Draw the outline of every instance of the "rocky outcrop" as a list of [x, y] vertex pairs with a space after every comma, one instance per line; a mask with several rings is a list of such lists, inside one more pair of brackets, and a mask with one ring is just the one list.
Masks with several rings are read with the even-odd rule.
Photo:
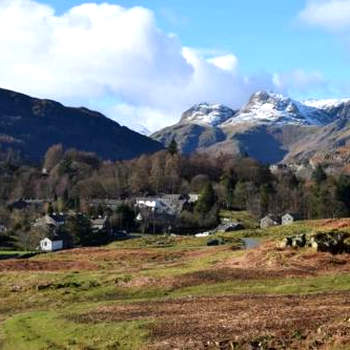
[[223, 123], [234, 116], [236, 112], [232, 109], [226, 106], [218, 104], [213, 105], [206, 103], [195, 105], [183, 113], [181, 118], [180, 123], [191, 123], [208, 126], [217, 126]]
[[289, 247], [297, 248], [310, 247], [314, 249], [319, 252], [328, 252], [333, 254], [350, 253], [350, 234], [346, 232], [334, 231], [328, 232], [317, 232], [309, 234], [302, 234], [286, 237], [278, 246], [283, 249]]

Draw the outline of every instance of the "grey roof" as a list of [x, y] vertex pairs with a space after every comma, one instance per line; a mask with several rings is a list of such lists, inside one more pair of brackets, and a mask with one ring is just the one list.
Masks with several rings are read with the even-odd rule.
[[166, 213], [170, 215], [175, 215], [181, 213], [185, 204], [188, 202], [188, 196], [179, 194], [168, 194], [155, 197], [157, 196], [151, 197], [144, 197], [136, 198], [136, 201], [154, 201], [158, 202], [159, 206], [156, 210], [165, 212]]

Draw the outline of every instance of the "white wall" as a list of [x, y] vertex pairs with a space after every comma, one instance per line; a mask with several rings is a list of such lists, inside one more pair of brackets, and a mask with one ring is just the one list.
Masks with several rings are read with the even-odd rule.
[[63, 241], [52, 241], [49, 239], [46, 238], [41, 241], [40, 242], [40, 247], [42, 251], [53, 251], [63, 249]]

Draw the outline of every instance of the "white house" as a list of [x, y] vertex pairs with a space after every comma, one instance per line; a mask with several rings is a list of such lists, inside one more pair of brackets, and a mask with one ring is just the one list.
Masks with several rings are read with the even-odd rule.
[[141, 208], [149, 208], [153, 211], [157, 210], [155, 209], [160, 207], [160, 203], [159, 199], [151, 199], [153, 198], [148, 199], [144, 198], [139, 198], [141, 199], [136, 199], [136, 207]]
[[174, 216], [180, 214], [183, 210], [185, 205], [190, 202], [190, 197], [194, 203], [197, 199], [196, 194], [191, 197], [187, 195], [175, 194], [172, 195], [163, 195], [159, 197], [155, 197], [137, 198], [135, 206], [141, 209], [147, 209], [158, 214], [165, 214]]
[[61, 240], [52, 240], [47, 237], [40, 241], [40, 249], [43, 251], [49, 252], [50, 251], [55, 251], [63, 249], [63, 241]]
[[296, 221], [300, 219], [300, 216], [297, 214], [287, 213], [283, 216], [282, 217], [282, 225], [287, 225], [292, 224]]
[[269, 214], [260, 220], [260, 226], [262, 229], [270, 227], [279, 225], [281, 224], [281, 220], [280, 217], [275, 216], [271, 214]]

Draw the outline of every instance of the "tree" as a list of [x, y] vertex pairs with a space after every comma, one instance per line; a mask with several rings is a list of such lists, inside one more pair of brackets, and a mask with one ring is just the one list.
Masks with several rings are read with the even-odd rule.
[[72, 236], [74, 246], [75, 245], [93, 245], [95, 242], [95, 238], [93, 234], [90, 221], [88, 217], [84, 215], [78, 214], [69, 217], [65, 225], [65, 231]]
[[172, 155], [177, 154], [178, 152], [178, 146], [176, 141], [175, 138], [173, 138], [168, 147], [168, 152]]
[[124, 229], [129, 230], [134, 224], [135, 217], [135, 213], [133, 209], [128, 206], [129, 205], [121, 204], [116, 210], [111, 219], [111, 223], [113, 228], [118, 229]]
[[216, 196], [215, 192], [211, 183], [209, 182], [204, 188], [200, 195], [195, 208], [197, 212], [201, 214], [205, 214], [209, 212], [212, 208], [216, 202]]
[[313, 170], [312, 176], [312, 180], [314, 180], [315, 181], [317, 185], [319, 185], [326, 180], [327, 180], [327, 175], [323, 169], [323, 168], [319, 163], [314, 171]]
[[350, 176], [342, 175], [341, 175], [338, 180], [338, 181], [336, 185], [336, 198], [345, 205], [346, 208], [349, 214], [350, 211]]
[[260, 186], [260, 216], [262, 217], [266, 215], [269, 211], [270, 201], [270, 196], [273, 192], [273, 189], [271, 185], [269, 184], [264, 184]]
[[60, 143], [59, 145], [54, 145], [48, 149], [45, 155], [43, 167], [49, 171], [52, 169], [62, 160], [63, 156], [63, 147]]
[[246, 209], [247, 205], [247, 184], [244, 182], [240, 181], [236, 184], [235, 188], [234, 193], [233, 192], [235, 207], [236, 207], [240, 209]]
[[228, 209], [232, 209], [233, 205], [234, 196], [234, 192], [237, 181], [237, 177], [233, 169], [231, 169], [228, 171], [222, 176], [221, 181], [221, 185], [222, 185], [224, 189], [224, 193], [226, 208]]

